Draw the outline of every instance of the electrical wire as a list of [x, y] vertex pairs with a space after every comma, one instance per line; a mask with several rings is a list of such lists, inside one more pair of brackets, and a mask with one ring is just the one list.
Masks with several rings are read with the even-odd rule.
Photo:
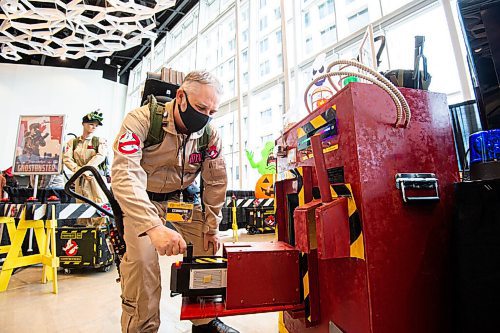
[[[304, 93], [304, 101], [308, 113], [312, 113], [308, 101], [307, 94], [311, 87], [318, 81], [326, 78], [337, 92], [341, 88], [330, 78], [333, 76], [340, 76], [341, 78], [339, 82], [344, 78], [350, 76], [355, 76], [370, 82], [378, 86], [386, 92], [392, 99], [396, 107], [396, 119], [394, 125], [395, 127], [399, 127], [403, 119], [403, 112], [404, 114], [404, 122], [402, 126], [407, 128], [411, 119], [411, 112], [407, 101], [401, 93], [389, 80], [379, 73], [367, 66], [354, 60], [341, 60], [343, 59], [334, 61], [330, 64], [328, 66], [325, 74], [319, 76], [309, 84]], [[350, 66], [355, 67], [365, 72], [366, 73], [344, 70]], [[333, 67], [341, 64], [339, 70], [331, 71]]]

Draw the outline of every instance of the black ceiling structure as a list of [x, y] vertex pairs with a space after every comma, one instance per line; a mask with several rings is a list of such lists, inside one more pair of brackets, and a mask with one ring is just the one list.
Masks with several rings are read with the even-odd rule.
[[[30, 55], [19, 53], [22, 59], [15, 61], [9, 60], [0, 56], [0, 63], [9, 63], [45, 66], [64, 67], [80, 69], [103, 70], [103, 78], [115, 81], [119, 80], [121, 84], [128, 84], [129, 72], [151, 51], [151, 40], [148, 38], [143, 38], [141, 44], [122, 51], [114, 52], [111, 56], [99, 58], [95, 61], [87, 57], [83, 57], [79, 59], [68, 59], [63, 60], [57, 57], [50, 57], [42, 54]], [[154, 31], [157, 35], [155, 43], [160, 42], [166, 35], [198, 2], [198, 0], [177, 0], [174, 6], [156, 14], [156, 28]], [[153, 0], [133, 0], [136, 2], [147, 6]], [[98, 5], [104, 4], [104, 0], [90, 0], [87, 2]], [[109, 64], [104, 63], [106, 58], [109, 58]], [[4, 22], [0, 18], [0, 25]], [[0, 13], [4, 13], [0, 8]], [[71, 0], [62, 0], [68, 2]]]

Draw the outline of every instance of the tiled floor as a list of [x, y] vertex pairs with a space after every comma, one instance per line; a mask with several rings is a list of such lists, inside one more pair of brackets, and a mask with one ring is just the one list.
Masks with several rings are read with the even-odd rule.
[[[52, 294], [52, 284], [43, 285], [39, 283], [41, 276], [41, 267], [29, 267], [12, 276], [7, 292], [0, 293], [0, 333], [57, 333], [120, 332], [120, 285], [114, 281], [117, 275], [116, 268], [106, 273], [90, 271], [84, 271], [68, 275], [58, 274], [59, 290], [59, 295]], [[161, 257], [160, 262], [162, 269], [162, 281], [163, 289], [161, 303], [161, 325], [159, 333], [172, 333], [191, 332], [191, 322], [179, 321], [181, 297], [171, 298], [169, 294], [170, 266], [173, 261], [180, 260], [180, 256], [175, 257]], [[229, 317], [222, 319], [227, 323], [236, 328], [242, 333], [271, 333], [278, 332], [278, 313], [273, 313]], [[275, 235], [250, 236], [240, 229], [240, 241], [272, 241]], [[231, 241], [231, 232], [225, 232], [224, 241]]]

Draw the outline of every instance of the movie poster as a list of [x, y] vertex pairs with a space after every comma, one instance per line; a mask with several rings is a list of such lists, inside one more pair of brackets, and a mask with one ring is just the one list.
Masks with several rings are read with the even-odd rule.
[[16, 143], [13, 170], [13, 174], [34, 175], [41, 175], [60, 174], [62, 167], [62, 142], [64, 123], [64, 115], [28, 116], [22, 115], [20, 118]]

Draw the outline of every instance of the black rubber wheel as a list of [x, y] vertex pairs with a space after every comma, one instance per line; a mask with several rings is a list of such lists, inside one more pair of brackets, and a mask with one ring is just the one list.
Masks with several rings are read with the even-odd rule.
[[65, 275], [70, 275], [71, 273], [71, 269], [67, 268], [65, 268], [64, 267], [63, 272]]

